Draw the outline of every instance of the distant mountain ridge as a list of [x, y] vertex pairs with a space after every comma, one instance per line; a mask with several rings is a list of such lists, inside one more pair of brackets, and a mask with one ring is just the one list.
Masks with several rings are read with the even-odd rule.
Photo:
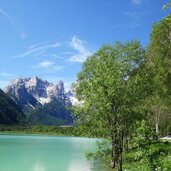
[[[58, 119], [63, 121], [65, 122], [62, 122], [67, 124], [72, 122], [71, 112], [67, 109], [72, 105], [72, 101], [73, 95], [72, 93], [65, 92], [64, 84], [63, 81], [59, 81], [58, 84], [49, 83], [49, 82], [41, 79], [37, 77], [32, 77], [34, 78], [18, 78], [14, 80], [6, 87], [4, 91], [18, 104], [26, 115], [30, 117], [31, 116], [30, 120], [34, 120], [37, 124], [42, 124], [46, 123], [48, 125], [47, 121], [50, 117], [50, 121], [54, 124], [53, 120]], [[40, 119], [43, 122], [39, 123]], [[46, 121], [44, 120], [46, 117]]]
[[43, 105], [46, 103], [49, 103], [52, 99], [54, 97], [62, 101], [66, 100], [67, 97], [66, 96], [65, 92], [64, 83], [61, 81], [57, 84], [56, 85], [43, 80], [37, 77], [32, 77], [34, 78], [18, 78], [12, 81], [10, 85], [6, 87], [4, 91], [8, 94], [13, 98], [17, 98], [15, 99], [14, 99], [18, 104], [19, 105], [30, 105], [34, 107], [37, 104], [35, 103], [39, 103]]

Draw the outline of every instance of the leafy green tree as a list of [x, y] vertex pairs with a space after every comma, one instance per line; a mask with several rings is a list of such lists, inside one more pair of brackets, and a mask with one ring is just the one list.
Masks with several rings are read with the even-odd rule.
[[117, 42], [114, 47], [110, 46], [106, 46], [102, 47], [99, 51], [89, 58], [84, 62], [82, 70], [78, 76], [76, 93], [79, 100], [85, 102], [77, 108], [76, 115], [77, 120], [84, 130], [90, 133], [90, 135], [107, 137], [111, 140], [112, 144], [111, 151], [111, 165], [113, 168], [117, 167], [119, 171], [122, 171], [122, 157], [124, 138], [126, 134], [128, 134], [129, 127], [132, 126], [137, 117], [134, 117], [134, 114], [136, 114], [135, 105], [139, 91], [137, 91], [140, 79], [140, 76], [133, 77], [134, 73], [143, 61], [144, 55], [144, 51], [139, 42], [137, 41], [132, 41], [124, 44]]

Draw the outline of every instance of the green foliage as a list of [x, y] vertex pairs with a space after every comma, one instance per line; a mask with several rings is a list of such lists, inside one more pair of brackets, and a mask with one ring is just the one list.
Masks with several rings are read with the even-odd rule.
[[[137, 147], [142, 149], [144, 150], [148, 149], [150, 145], [153, 140], [152, 137], [156, 136], [155, 135], [154, 130], [152, 130], [152, 129], [144, 120], [142, 121], [141, 121], [140, 125], [137, 129], [135, 133], [135, 135], [132, 135], [135, 137], [133, 141], [134, 141], [134, 142], [137, 146]], [[138, 127], [138, 124], [137, 125]]]
[[[124, 155], [124, 160], [123, 158], [124, 162], [125, 160], [123, 168], [126, 170], [131, 171], [138, 171], [136, 170], [143, 171], [154, 171], [155, 169], [153, 169], [149, 166], [152, 166], [152, 162], [156, 166], [156, 170], [161, 171], [170, 171], [171, 165], [171, 143], [157, 142], [152, 144], [151, 143], [151, 147], [149, 151], [145, 156], [139, 157], [137, 157], [139, 153], [143, 153], [142, 152], [140, 149], [134, 148]], [[151, 160], [149, 164], [149, 159]]]
[[163, 161], [163, 158], [169, 155], [170, 154], [171, 156], [171, 149], [169, 152], [167, 147], [166, 149], [164, 143], [157, 141], [154, 139], [155, 135], [155, 133], [149, 125], [144, 121], [142, 121], [140, 126], [138, 127], [134, 136], [135, 137], [133, 140], [133, 148], [137, 150], [135, 160], [139, 161], [146, 164], [148, 167], [148, 169], [152, 171], [157, 170], [164, 170], [168, 169], [169, 166], [166, 166]]
[[[114, 121], [112, 117], [119, 117], [123, 115], [127, 118], [129, 112], [127, 106], [131, 104], [131, 96], [127, 96], [136, 91], [132, 92], [131, 85], [127, 82], [130, 75], [139, 65], [142, 61], [144, 53], [144, 51], [137, 40], [124, 44], [117, 42], [114, 47], [110, 46], [104, 46], [96, 53], [91, 57], [87, 59], [83, 66], [82, 72], [79, 73], [78, 78], [78, 82], [79, 86], [76, 90], [78, 98], [83, 101], [84, 101], [84, 105], [80, 106], [77, 110], [77, 117], [83, 124], [87, 124], [93, 126], [97, 128], [103, 129], [103, 134], [106, 135], [110, 132], [109, 130], [112, 129], [112, 125]], [[107, 126], [110, 129], [105, 132]], [[97, 129], [97, 134], [99, 131]], [[138, 82], [138, 80], [135, 81]]]

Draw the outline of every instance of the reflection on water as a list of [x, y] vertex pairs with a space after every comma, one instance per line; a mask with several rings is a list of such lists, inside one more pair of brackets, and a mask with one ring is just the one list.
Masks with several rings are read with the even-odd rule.
[[86, 162], [82, 163], [79, 161], [75, 161], [71, 163], [70, 163], [68, 168], [67, 171], [92, 171], [90, 162]]
[[39, 136], [18, 136], [4, 135], [0, 135], [0, 171], [104, 171], [100, 165], [95, 163], [91, 161], [87, 161], [85, 154], [86, 151], [96, 151], [96, 143], [97, 139], [82, 138], [74, 137], [61, 137]]
[[33, 167], [34, 168], [29, 171], [45, 171], [46, 170], [44, 166], [38, 162], [37, 161]]

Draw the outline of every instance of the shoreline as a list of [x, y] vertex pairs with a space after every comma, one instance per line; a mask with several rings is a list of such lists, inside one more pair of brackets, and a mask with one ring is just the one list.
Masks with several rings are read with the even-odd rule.
[[49, 133], [49, 134], [45, 132], [27, 132], [17, 131], [19, 132], [15, 131], [0, 131], [0, 136], [3, 135], [11, 135], [26, 136], [40, 136], [55, 137], [67, 137], [65, 138], [69, 137], [82, 138], [95, 139], [99, 140], [99, 138], [95, 137], [81, 136], [82, 135], [78, 136], [74, 135], [61, 134]]

